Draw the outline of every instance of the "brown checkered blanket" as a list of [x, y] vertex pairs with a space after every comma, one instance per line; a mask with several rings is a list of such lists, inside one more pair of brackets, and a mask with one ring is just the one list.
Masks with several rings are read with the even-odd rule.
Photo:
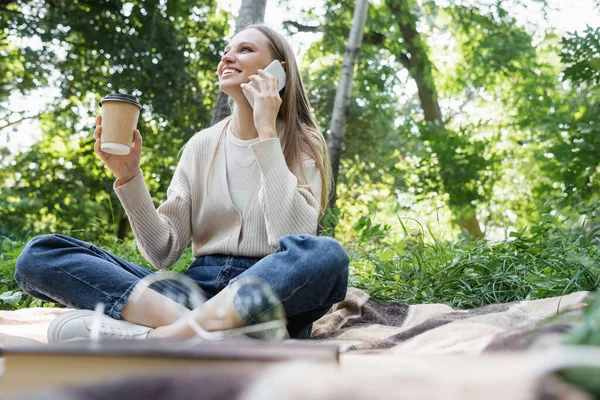
[[575, 316], [580, 314], [588, 292], [577, 292], [565, 296], [529, 301], [521, 301], [503, 304], [495, 304], [468, 310], [456, 310], [444, 304], [425, 304], [383, 303], [372, 298], [362, 290], [350, 288], [345, 300], [335, 305], [331, 311], [314, 324], [313, 339], [338, 342], [341, 350], [409, 355], [422, 354], [467, 354], [471, 355], [498, 350], [522, 350], [535, 347], [550, 341], [557, 341], [578, 320]]
[[[129, 398], [178, 399], [197, 398], [198, 393], [210, 394], [210, 398], [262, 399], [415, 399], [550, 399], [581, 400], [591, 398], [548, 373], [566, 365], [581, 362], [600, 366], [600, 349], [564, 349], [559, 344], [567, 330], [579, 322], [588, 292], [579, 292], [560, 297], [492, 305], [470, 310], [455, 310], [443, 304], [423, 304], [381, 303], [360, 289], [350, 288], [346, 298], [314, 324], [312, 340], [337, 343], [342, 352], [339, 368], [292, 363], [279, 365], [261, 372], [254, 371], [244, 376], [224, 376], [206, 373], [201, 376], [168, 376], [128, 379], [118, 382], [33, 394], [22, 399], [96, 399]], [[0, 313], [0, 345], [12, 346], [31, 341], [46, 341], [46, 329], [52, 319], [66, 309], [39, 308]], [[213, 388], [208, 393], [206, 384]]]

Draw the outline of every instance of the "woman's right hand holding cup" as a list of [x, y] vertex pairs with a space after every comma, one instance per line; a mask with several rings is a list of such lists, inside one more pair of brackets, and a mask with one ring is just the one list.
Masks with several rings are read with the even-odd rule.
[[109, 169], [116, 175], [120, 183], [124, 184], [128, 182], [141, 172], [140, 165], [142, 146], [142, 138], [138, 129], [134, 129], [134, 141], [130, 149], [129, 155], [116, 155], [105, 152], [101, 149], [102, 117], [101, 114], [96, 117], [96, 128], [94, 132], [95, 143], [94, 148], [95, 152]]

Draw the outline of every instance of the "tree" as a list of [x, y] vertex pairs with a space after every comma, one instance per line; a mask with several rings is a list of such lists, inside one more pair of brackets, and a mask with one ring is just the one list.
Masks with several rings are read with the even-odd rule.
[[[346, 117], [336, 192], [339, 206], [328, 210], [322, 224], [328, 235], [334, 233], [329, 231], [336, 228], [336, 235], [342, 236], [352, 232], [352, 227], [362, 215], [383, 214], [392, 217], [400, 205], [388, 194], [405, 188], [403, 180], [390, 173], [398, 161], [398, 149], [407, 146], [406, 136], [399, 134], [394, 124], [396, 118], [398, 98], [390, 89], [400, 84], [396, 66], [390, 62], [390, 55], [379, 46], [371, 45], [373, 41], [379, 40], [378, 36], [373, 34], [374, 27], [380, 25], [386, 18], [381, 7], [369, 3], [364, 36], [356, 64]], [[301, 65], [309, 99], [321, 127], [330, 127], [337, 89], [337, 82], [344, 60], [344, 54], [351, 28], [348, 22], [352, 20], [355, 8], [352, 2], [338, 3], [329, 1], [325, 6], [325, 14], [316, 25], [314, 11], [309, 10], [299, 15], [297, 20], [284, 22], [285, 29], [292, 35], [298, 32], [322, 32], [322, 37], [309, 47]], [[329, 139], [329, 132], [325, 128], [323, 134]], [[371, 195], [375, 191], [379, 194], [375, 200]]]
[[[398, 58], [413, 78], [417, 86], [419, 99], [423, 110], [424, 120], [426, 124], [423, 130], [425, 138], [433, 135], [442, 136], [447, 132], [438, 99], [438, 93], [433, 75], [433, 68], [428, 53], [428, 47], [416, 28], [417, 19], [410, 8], [415, 8], [410, 0], [386, 0], [386, 4], [390, 10], [401, 33], [405, 44], [404, 50], [396, 54]], [[442, 156], [440, 164], [441, 179], [450, 197], [450, 203], [457, 220], [459, 226], [471, 235], [478, 238], [484, 237], [476, 215], [476, 211], [468, 194], [459, 189], [461, 196], [457, 199], [453, 194], [457, 186], [466, 183], [453, 179], [452, 166], [443, 161], [447, 160]], [[455, 149], [442, 149], [442, 154], [455, 152]]]
[[349, 98], [352, 86], [356, 61], [359, 53], [367, 16], [368, 4], [368, 0], [357, 0], [355, 7], [348, 43], [345, 50], [345, 54], [335, 98], [328, 140], [328, 147], [333, 173], [334, 185], [333, 194], [330, 201], [330, 206], [335, 205], [336, 199], [336, 184], [338, 177], [344, 132], [349, 103]]
[[[42, 59], [42, 55], [28, 48], [20, 49], [8, 39], [11, 30], [26, 28], [30, 18], [19, 11], [14, 2], [3, 1], [0, 5], [0, 134], [8, 134], [10, 128], [25, 120], [34, 117], [24, 112], [12, 110], [2, 104], [6, 103], [11, 93], [19, 92], [23, 94], [27, 94], [40, 85], [48, 84], [48, 69], [49, 65]], [[31, 62], [32, 58], [36, 61]]]
[[[214, 74], [228, 29], [227, 13], [216, 11], [216, 1], [206, 1], [200, 8], [195, 1], [166, 2], [151, 0], [129, 2], [90, 0], [71, 2], [11, 1], [2, 11], [3, 21], [8, 21], [3, 31], [20, 38], [39, 37], [43, 45], [41, 49], [19, 48], [19, 58], [10, 60], [14, 65], [25, 64], [23, 82], [34, 81], [38, 77], [27, 75], [42, 70], [57, 72], [61, 98], [55, 105], [56, 112], [40, 116], [43, 140], [31, 150], [2, 161], [2, 186], [6, 187], [0, 195], [0, 218], [3, 222], [2, 230], [34, 232], [77, 229], [94, 235], [101, 233], [123, 237], [129, 232], [126, 217], [112, 188], [113, 176], [107, 176], [106, 169], [93, 153], [93, 118], [99, 112], [98, 99], [109, 92], [122, 92], [138, 95], [144, 107], [138, 126], [144, 137], [142, 167], [148, 187], [158, 203], [163, 200], [177, 161], [177, 154], [187, 139], [210, 122], [210, 111], [214, 106], [217, 83]], [[38, 79], [33, 87], [42, 87], [43, 82]], [[82, 123], [82, 114], [88, 121]]]
[[600, 42], [600, 28], [588, 28], [581, 34], [572, 32], [561, 39], [560, 55], [564, 68], [562, 75], [562, 82], [555, 83], [547, 106], [540, 110], [543, 114], [536, 118], [523, 121], [535, 133], [534, 140], [544, 146], [541, 151], [536, 152], [536, 159], [545, 178], [537, 181], [536, 190], [540, 192], [552, 193], [560, 200], [556, 205], [571, 209], [577, 219], [599, 201], [600, 178], [600, 92], [597, 85], [600, 80], [600, 59], [597, 46]]
[[[499, 165], [501, 150], [492, 144], [500, 134], [499, 127], [487, 121], [471, 119], [465, 112], [466, 107], [486, 106], [491, 101], [504, 101], [508, 98], [507, 86], [517, 85], [520, 77], [528, 75], [536, 56], [530, 37], [502, 7], [502, 1], [494, 7], [463, 6], [452, 2], [444, 6], [428, 1], [418, 3], [411, 0], [390, 0], [377, 5], [371, 4], [361, 52], [367, 54], [378, 68], [359, 69], [361, 76], [355, 80], [359, 91], [367, 91], [374, 87], [361, 82], [383, 81], [383, 92], [401, 101], [395, 107], [383, 146], [365, 138], [371, 135], [383, 138], [378, 127], [365, 126], [358, 143], [352, 133], [343, 145], [357, 149], [356, 153], [346, 151], [342, 164], [367, 159], [368, 143], [378, 147], [379, 155], [369, 160], [371, 177], [382, 176], [377, 171], [384, 168], [397, 174], [393, 179], [396, 190], [407, 189], [419, 200], [441, 199], [449, 206], [456, 222], [469, 237], [479, 237], [483, 234], [476, 207], [484, 206], [490, 201], [495, 181], [501, 176]], [[334, 71], [338, 66], [342, 45], [334, 40], [349, 30], [349, 4], [331, 0], [326, 2], [326, 12], [317, 26], [310, 14], [306, 12], [304, 20], [288, 25], [293, 28], [323, 31], [323, 38], [312, 46], [322, 51], [307, 54], [332, 63]], [[416, 86], [416, 102], [403, 91], [404, 82], [395, 84], [380, 70], [385, 67], [395, 76], [407, 74]], [[460, 61], [436, 67], [433, 55], [449, 50]], [[451, 35], [453, 45], [444, 49], [431, 40], [433, 34]], [[318, 69], [323, 63], [312, 57], [308, 63], [315, 66], [313, 76], [322, 76], [329, 66]], [[318, 80], [320, 98], [328, 98], [322, 91], [327, 87]], [[331, 110], [319, 117], [328, 124], [331, 119]], [[356, 94], [357, 100], [364, 105], [363, 96]], [[368, 110], [367, 106], [360, 109], [363, 114]]]

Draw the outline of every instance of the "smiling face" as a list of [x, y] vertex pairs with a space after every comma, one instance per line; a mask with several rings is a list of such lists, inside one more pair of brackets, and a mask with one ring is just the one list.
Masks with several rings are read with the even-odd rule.
[[256, 29], [247, 29], [237, 34], [226, 47], [222, 58], [217, 70], [221, 90], [235, 99], [236, 98], [243, 95], [240, 84], [249, 82], [249, 76], [256, 74], [258, 69], [263, 69], [274, 59], [269, 49], [270, 45], [266, 36]]

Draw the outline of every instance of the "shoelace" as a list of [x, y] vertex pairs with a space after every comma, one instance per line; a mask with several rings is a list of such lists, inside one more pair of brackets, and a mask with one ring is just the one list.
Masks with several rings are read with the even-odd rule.
[[110, 325], [101, 325], [100, 330], [101, 335], [104, 335], [110, 337], [122, 338], [129, 339], [133, 337], [133, 331], [130, 329], [120, 328]]

